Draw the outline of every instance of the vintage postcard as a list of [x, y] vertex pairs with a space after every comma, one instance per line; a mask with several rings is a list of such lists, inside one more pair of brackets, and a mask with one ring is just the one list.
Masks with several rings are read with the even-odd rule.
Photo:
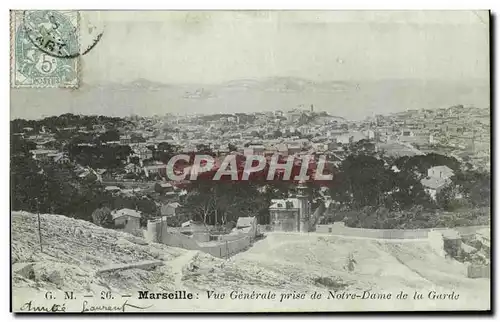
[[11, 15], [10, 181], [11, 191], [11, 310], [17, 313], [284, 312], [490, 311], [491, 134], [489, 11], [104, 11], [12, 10]]

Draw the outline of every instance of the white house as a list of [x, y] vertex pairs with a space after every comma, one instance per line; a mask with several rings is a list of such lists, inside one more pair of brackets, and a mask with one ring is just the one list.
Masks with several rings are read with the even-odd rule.
[[169, 217], [176, 216], [176, 209], [181, 206], [180, 205], [178, 202], [175, 202], [171, 203], [165, 204], [161, 206], [160, 211], [162, 216]]
[[444, 165], [442, 166], [435, 166], [428, 169], [428, 177], [447, 179], [451, 178], [454, 174], [453, 170], [448, 167]]
[[132, 231], [140, 228], [140, 224], [141, 214], [140, 212], [132, 209], [124, 208], [119, 210], [114, 210], [111, 212], [112, 218], [116, 226], [123, 226], [125, 231]]
[[437, 195], [440, 191], [451, 183], [451, 177], [454, 175], [453, 170], [448, 167], [443, 165], [444, 166], [435, 166], [428, 169], [428, 173], [427, 177], [422, 179], [421, 183], [424, 187], [425, 191], [435, 200]]

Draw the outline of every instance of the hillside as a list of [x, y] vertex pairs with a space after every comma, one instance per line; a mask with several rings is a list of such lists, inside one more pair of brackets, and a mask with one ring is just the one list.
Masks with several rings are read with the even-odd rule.
[[[125, 271], [114, 276], [106, 276], [94, 277], [96, 270], [113, 264], [137, 262], [147, 260], [158, 260], [173, 261], [185, 252], [180, 249], [171, 248], [160, 244], [148, 244], [144, 240], [128, 234], [102, 228], [88, 222], [57, 215], [41, 215], [43, 253], [39, 252], [38, 227], [36, 215], [23, 212], [12, 212], [12, 250], [13, 282], [15, 288], [57, 289], [63, 287], [68, 287], [75, 291], [90, 292], [95, 291], [96, 286], [120, 290], [125, 290], [129, 287], [149, 287], [151, 281], [168, 275], [168, 271], [161, 270], [149, 272], [137, 269]], [[162, 278], [166, 285], [154, 285], [169, 287], [169, 282], [173, 282], [172, 278]], [[20, 273], [16, 273], [17, 269], [22, 269]], [[24, 268], [27, 263], [31, 263], [28, 267]]]
[[[42, 215], [43, 254], [39, 247], [36, 215], [22, 212], [12, 212], [13, 309], [17, 310], [26, 302], [36, 298], [37, 303], [53, 303], [42, 298], [46, 290], [73, 291], [81, 297], [86, 293], [98, 297], [101, 291], [111, 291], [115, 294], [131, 294], [130, 303], [146, 306], [153, 305], [149, 310], [162, 311], [180, 311], [205, 310], [234, 311], [305, 310], [310, 311], [335, 310], [373, 310], [468, 309], [489, 308], [489, 279], [466, 279], [464, 265], [453, 260], [440, 258], [432, 252], [426, 242], [386, 241], [338, 237], [313, 233], [309, 234], [291, 233], [270, 233], [247, 250], [227, 260], [215, 258], [207, 254], [151, 243], [125, 233], [104, 229], [87, 222], [56, 215]], [[304, 292], [308, 295], [315, 291], [322, 292], [325, 296], [330, 292], [391, 292], [395, 295], [402, 290], [412, 295], [415, 290], [424, 294], [424, 300], [291, 300], [253, 300], [207, 299], [207, 291], [226, 292], [267, 292], [284, 293]], [[197, 294], [196, 300], [137, 300], [138, 289], [159, 292], [187, 290]], [[132, 269], [98, 274], [97, 270], [111, 265], [137, 262], [146, 260], [163, 261], [164, 265], [151, 269]], [[460, 295], [458, 300], [428, 300], [426, 295], [433, 290], [439, 292], [454, 292]], [[352, 273], [345, 269], [346, 260], [351, 252], [357, 263]], [[67, 302], [68, 310], [81, 310], [81, 302]], [[112, 300], [93, 300], [121, 305], [124, 300], [117, 298]]]

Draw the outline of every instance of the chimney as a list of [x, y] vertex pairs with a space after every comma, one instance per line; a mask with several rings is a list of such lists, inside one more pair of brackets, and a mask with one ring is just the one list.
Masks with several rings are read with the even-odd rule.
[[312, 113], [313, 111], [314, 113], [314, 106], [312, 103], [310, 107]]

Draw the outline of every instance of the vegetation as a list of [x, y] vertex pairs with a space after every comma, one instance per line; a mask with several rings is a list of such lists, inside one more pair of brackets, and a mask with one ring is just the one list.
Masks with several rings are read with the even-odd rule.
[[[328, 169], [334, 176], [334, 180], [327, 182], [310, 182], [307, 188], [309, 199], [314, 205], [323, 198], [319, 191], [323, 185], [334, 203], [321, 222], [343, 221], [350, 227], [379, 228], [419, 228], [479, 224], [489, 222], [491, 174], [471, 169], [454, 158], [433, 153], [425, 155], [392, 159], [381, 155], [375, 151], [373, 144], [365, 139], [346, 147], [348, 155], [336, 169]], [[95, 178], [88, 180], [78, 177], [75, 172], [76, 165], [119, 172], [127, 160], [138, 166], [139, 158], [131, 157], [132, 151], [128, 145], [108, 144], [119, 140], [120, 136], [116, 129], [129, 123], [123, 119], [98, 116], [81, 116], [66, 114], [61, 116], [35, 121], [17, 120], [11, 121], [11, 205], [13, 209], [61, 214], [90, 221], [103, 226], [110, 226], [109, 209], [131, 208], [143, 212], [142, 225], [149, 218], [159, 215], [159, 202], [153, 193], [130, 196], [114, 195], [106, 190]], [[240, 216], [257, 216], [260, 224], [269, 224], [269, 206], [272, 199], [288, 198], [294, 195], [297, 183], [292, 181], [282, 181], [278, 174], [273, 182], [266, 180], [269, 166], [262, 171], [252, 174], [249, 181], [231, 180], [226, 177], [219, 181], [212, 181], [215, 170], [201, 174], [199, 179], [186, 185], [187, 194], [182, 201], [184, 217], [201, 221], [207, 224], [224, 225], [236, 222]], [[67, 152], [71, 163], [57, 163], [34, 160], [30, 152], [37, 146], [14, 133], [36, 133], [49, 128], [55, 135], [57, 146]], [[434, 201], [419, 181], [426, 176], [429, 168], [437, 165], [446, 165], [455, 172], [451, 184], [438, 193]], [[148, 148], [152, 151], [152, 160], [166, 163], [180, 148], [165, 142]], [[196, 153], [191, 153], [192, 160], [195, 154], [217, 155], [208, 146], [199, 144]], [[98, 132], [74, 131], [66, 129], [70, 127], [92, 129], [96, 124], [104, 129]], [[240, 156], [237, 160], [240, 176], [245, 159]], [[140, 175], [128, 172], [127, 177], [138, 179]], [[300, 165], [292, 171], [292, 176], [299, 173]], [[144, 139], [136, 136], [132, 140], [139, 142]], [[236, 146], [230, 146], [230, 150], [235, 150]]]
[[70, 131], [74, 128], [77, 130], [83, 128], [87, 130], [92, 130], [96, 126], [103, 126], [107, 128], [114, 129], [127, 124], [128, 122], [121, 118], [104, 116], [100, 115], [99, 116], [93, 115], [89, 116], [85, 115], [76, 115], [69, 113], [58, 116], [47, 117], [41, 120], [32, 120], [16, 119], [11, 122], [11, 133], [30, 133], [28, 132], [38, 133], [44, 129], [49, 130], [53, 133], [58, 133]]
[[102, 227], [107, 228], [109, 228], [114, 227], [110, 208], [104, 207], [103, 208], [99, 208], [95, 210], [92, 214], [92, 219], [93, 223]]

